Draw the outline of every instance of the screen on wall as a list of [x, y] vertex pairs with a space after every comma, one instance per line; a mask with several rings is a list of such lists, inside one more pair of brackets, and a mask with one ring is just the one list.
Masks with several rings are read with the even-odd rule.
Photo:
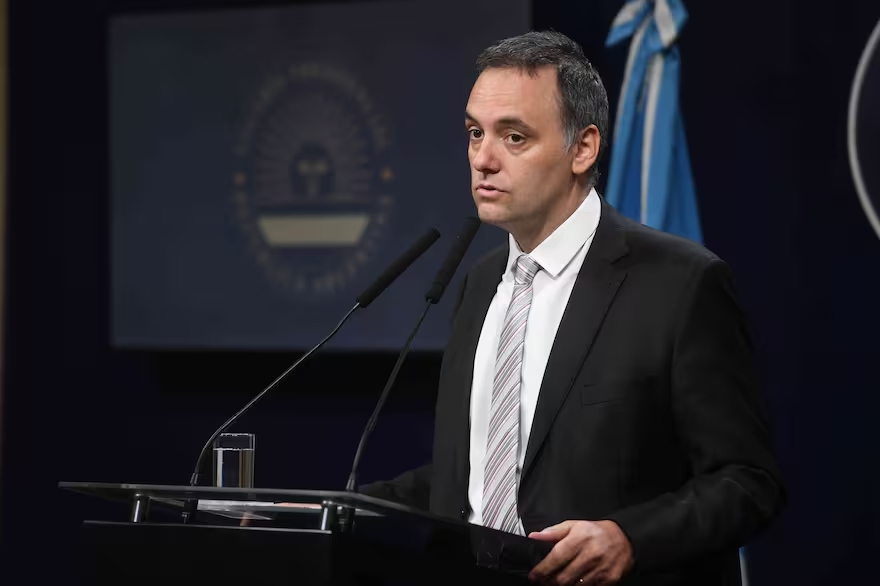
[[[376, 276], [427, 229], [435, 226], [444, 236], [370, 307], [359, 312], [332, 343], [337, 349], [399, 349], [424, 304], [424, 295], [465, 217], [476, 214], [471, 197], [463, 115], [480, 51], [495, 41], [529, 30], [530, 4], [521, 0], [370, 2], [115, 17], [109, 26], [110, 82], [112, 262], [112, 340], [120, 347], [296, 350], [312, 346], [330, 330]], [[467, 265], [491, 248], [506, 243], [504, 232], [484, 225], [441, 304], [428, 317], [414, 347], [437, 350], [445, 345], [457, 286]]]

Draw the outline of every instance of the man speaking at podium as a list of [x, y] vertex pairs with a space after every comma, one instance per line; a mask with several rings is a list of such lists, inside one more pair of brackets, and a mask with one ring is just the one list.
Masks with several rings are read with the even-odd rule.
[[698, 244], [639, 225], [616, 212], [595, 191], [597, 163], [608, 140], [608, 102], [603, 84], [578, 45], [559, 33], [534, 32], [499, 42], [482, 53], [465, 114], [473, 197], [481, 220], [507, 230], [510, 243], [480, 260], [467, 274], [456, 306], [453, 329], [444, 356], [439, 385], [432, 464], [389, 481], [363, 487], [365, 493], [556, 544], [530, 576], [533, 580], [553, 584], [610, 584], [626, 577], [639, 584], [737, 584], [737, 549], [764, 528], [781, 508], [786, 497], [769, 445], [759, 389], [751, 368], [749, 342], [727, 264]]

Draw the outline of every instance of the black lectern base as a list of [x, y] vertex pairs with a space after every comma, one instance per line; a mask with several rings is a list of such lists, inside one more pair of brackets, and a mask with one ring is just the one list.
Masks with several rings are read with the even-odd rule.
[[[85, 586], [110, 584], [114, 586], [183, 584], [216, 586], [295, 585], [321, 586], [438, 585], [478, 584], [487, 586], [526, 585], [528, 572], [551, 550], [549, 544], [435, 515], [357, 493], [266, 489], [224, 489], [201, 487], [118, 484], [62, 483], [62, 488], [126, 503], [131, 507], [130, 523], [87, 521], [83, 524], [81, 546], [81, 583]], [[188, 523], [180, 523], [182, 510], [197, 502]]]
[[235, 584], [239, 586], [263, 584], [346, 584], [358, 582], [337, 581], [333, 573], [333, 535], [218, 526], [85, 522], [82, 527], [82, 586], [94, 584], [148, 584], [153, 585], [176, 584]]
[[475, 566], [471, 563], [433, 556], [427, 553], [403, 555], [372, 540], [320, 531], [241, 527], [166, 524], [85, 522], [83, 526], [82, 571], [83, 585], [162, 585], [166, 584], [252, 586], [298, 585], [321, 586], [438, 585], [477, 584], [491, 586], [527, 584], [526, 579]]

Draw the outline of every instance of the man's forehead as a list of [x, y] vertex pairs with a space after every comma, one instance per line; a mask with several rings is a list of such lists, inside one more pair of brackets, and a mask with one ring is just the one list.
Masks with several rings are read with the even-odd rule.
[[549, 67], [530, 72], [525, 69], [512, 68], [490, 68], [481, 73], [473, 87], [466, 106], [465, 117], [487, 124], [494, 123], [498, 121], [529, 118], [534, 115], [536, 109], [543, 110], [551, 106], [555, 111], [556, 95], [556, 73], [554, 68]]

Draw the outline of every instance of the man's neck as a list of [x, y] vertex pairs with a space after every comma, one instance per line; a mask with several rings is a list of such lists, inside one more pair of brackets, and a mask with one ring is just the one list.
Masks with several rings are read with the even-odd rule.
[[545, 217], [536, 219], [532, 224], [524, 223], [511, 227], [509, 231], [516, 241], [519, 247], [524, 253], [529, 254], [566, 221], [589, 195], [592, 189], [588, 189], [575, 197], [570, 198], [564, 206], [560, 206]]

